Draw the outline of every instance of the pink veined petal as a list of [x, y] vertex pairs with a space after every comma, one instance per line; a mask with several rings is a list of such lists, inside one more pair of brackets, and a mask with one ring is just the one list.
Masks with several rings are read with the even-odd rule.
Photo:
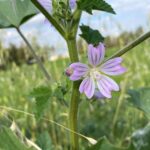
[[107, 98], [111, 98], [112, 96], [111, 95], [111, 91], [110, 90], [104, 82], [103, 79], [101, 79], [97, 81], [97, 85], [99, 90], [102, 94], [103, 95]]
[[102, 75], [102, 79], [104, 83], [109, 89], [111, 91], [119, 91], [119, 87], [117, 83], [112, 79], [104, 75]]
[[75, 81], [79, 80], [83, 77], [76, 75], [71, 75], [70, 78], [70, 80]]
[[83, 93], [84, 92], [84, 88], [89, 78], [85, 78], [81, 83], [79, 89], [80, 93]]
[[118, 58], [111, 59], [106, 62], [100, 66], [103, 68], [108, 68], [113, 67], [117, 65], [122, 63], [123, 59], [120, 57], [116, 57]]
[[96, 66], [102, 62], [104, 58], [105, 52], [105, 48], [103, 44], [101, 43], [96, 47], [95, 47], [91, 44], [89, 45], [88, 50], [88, 59], [90, 64], [94, 66]]
[[79, 62], [71, 64], [69, 68], [70, 68], [74, 71], [73, 72], [70, 77], [70, 80], [75, 81], [79, 80], [86, 75], [89, 69], [87, 65], [85, 64], [83, 64]]
[[73, 70], [86, 71], [90, 68], [85, 64], [78, 62], [75, 63], [72, 63], [70, 66]]
[[85, 94], [89, 99], [93, 97], [95, 89], [95, 84], [93, 79], [89, 77], [88, 77], [84, 79], [81, 84], [79, 88], [80, 93], [83, 93], [84, 91]]
[[100, 66], [100, 71], [106, 74], [111, 75], [119, 75], [124, 73], [125, 71], [126, 73], [126, 68], [125, 68], [120, 65], [122, 61], [122, 58], [118, 57], [119, 58], [115, 58], [110, 60], [106, 62]]
[[126, 72], [127, 69], [123, 67], [118, 67], [118, 69], [114, 68], [114, 70], [111, 70], [107, 69], [109, 70], [103, 69], [101, 69], [102, 72], [108, 75], [114, 76], [115, 75], [120, 75]]
[[95, 84], [93, 79], [91, 78], [90, 77], [88, 86], [86, 86], [84, 91], [86, 95], [89, 99], [93, 97], [95, 89]]
[[102, 68], [103, 70], [110, 71], [111, 72], [116, 71], [122, 68], [122, 66], [120, 64], [109, 68]]
[[37, 0], [45, 9], [47, 12], [51, 13], [52, 11], [52, 0]]
[[99, 90], [95, 90], [94, 95], [93, 97], [97, 99], [105, 99], [106, 98]]
[[80, 80], [83, 76], [84, 78], [84, 75], [88, 72], [84, 71], [76, 71], [76, 69], [70, 77], [70, 80], [75, 81]]

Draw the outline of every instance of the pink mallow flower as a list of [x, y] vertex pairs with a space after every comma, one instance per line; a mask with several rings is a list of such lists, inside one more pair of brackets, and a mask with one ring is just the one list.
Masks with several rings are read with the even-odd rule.
[[[119, 91], [119, 87], [117, 83], [112, 79], [109, 77], [108, 76], [108, 75], [113, 76], [119, 75], [124, 73], [127, 70], [125, 68], [121, 66], [121, 64], [123, 60], [121, 57], [117, 57], [104, 62], [105, 48], [103, 44], [101, 43], [96, 47], [94, 47], [91, 43], [88, 47], [88, 57], [89, 65], [78, 62], [71, 64], [67, 70], [69, 75], [70, 80], [75, 81], [83, 79], [83, 80], [80, 85], [79, 89], [80, 93], [85, 93], [86, 96], [90, 99], [95, 95], [100, 98], [110, 98], [112, 97], [111, 92], [114, 91]], [[98, 89], [98, 93], [97, 91]]]

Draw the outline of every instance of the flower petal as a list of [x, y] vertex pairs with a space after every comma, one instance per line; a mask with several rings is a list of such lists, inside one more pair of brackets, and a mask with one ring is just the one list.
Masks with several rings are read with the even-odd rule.
[[111, 98], [111, 91], [119, 91], [119, 87], [117, 83], [115, 81], [108, 77], [104, 75], [103, 74], [100, 80], [97, 80], [97, 84], [99, 89], [102, 94], [103, 95], [107, 97], [107, 98]]
[[85, 64], [78, 62], [74, 63], [73, 63], [69, 66], [74, 70], [88, 70], [88, 66]]
[[52, 0], [37, 0], [45, 9], [47, 12], [51, 13], [52, 11]]
[[111, 96], [111, 92], [107, 86], [102, 79], [101, 79], [97, 81], [97, 84], [98, 88], [102, 94], [103, 95], [108, 98], [109, 98], [113, 97]]
[[109, 66], [107, 67], [111, 67], [119, 64], [122, 63], [123, 59], [124, 58], [118, 57], [111, 59], [106, 62], [100, 66], [106, 67]]
[[112, 79], [104, 75], [102, 75], [102, 79], [105, 84], [109, 89], [111, 91], [119, 91], [119, 87], [117, 83]]
[[70, 0], [69, 3], [71, 9], [74, 9], [76, 5], [76, 0]]
[[102, 62], [104, 58], [105, 52], [105, 48], [103, 44], [101, 43], [96, 47], [95, 47], [91, 44], [89, 45], [88, 50], [88, 55], [89, 63], [94, 66], [96, 66]]
[[81, 84], [79, 88], [80, 93], [83, 93], [84, 91], [85, 94], [89, 99], [93, 97], [95, 89], [95, 84], [93, 79], [89, 77], [88, 77], [84, 79]]
[[105, 99], [106, 98], [99, 90], [95, 90], [94, 95], [93, 97], [97, 99]]
[[119, 57], [117, 58], [116, 58], [109, 60], [100, 66], [100, 71], [101, 71], [106, 74], [111, 75], [119, 75], [124, 73], [125, 71], [126, 73], [126, 68], [125, 68], [120, 65], [123, 60], [123, 59]]
[[70, 80], [74, 81], [79, 80], [86, 75], [89, 69], [87, 65], [85, 64], [83, 64], [79, 62], [71, 64], [69, 68], [71, 68], [73, 71], [72, 75], [70, 76]]

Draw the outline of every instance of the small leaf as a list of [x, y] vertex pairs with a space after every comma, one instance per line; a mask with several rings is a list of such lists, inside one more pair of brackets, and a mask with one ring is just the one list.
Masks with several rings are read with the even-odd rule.
[[3, 127], [1, 128], [0, 129], [0, 149], [7, 150], [34, 150], [30, 148], [27, 148], [24, 144], [20, 142], [16, 135], [8, 128], [7, 127]]
[[40, 135], [37, 140], [37, 144], [41, 147], [42, 150], [52, 150], [52, 146], [51, 139], [48, 132], [46, 131], [41, 134]]
[[69, 107], [68, 106], [68, 104], [65, 100], [65, 96], [67, 93], [68, 89], [67, 85], [62, 85], [64, 86], [60, 85], [56, 85], [58, 86], [54, 89], [53, 96], [56, 97], [59, 102], [65, 106]]
[[115, 14], [115, 12], [111, 6], [112, 5], [110, 5], [103, 0], [79, 0], [81, 1], [77, 1], [77, 5], [79, 9], [83, 10], [91, 14], [92, 14], [92, 10], [98, 10], [108, 12], [114, 14]]
[[83, 25], [81, 26], [80, 27], [80, 28], [82, 32], [82, 34], [80, 36], [85, 39], [88, 44], [94, 44], [92, 45], [97, 46], [99, 43], [104, 41], [104, 37], [102, 36], [98, 30], [94, 30], [92, 29], [88, 26]]
[[132, 144], [135, 149], [136, 150], [149, 150], [150, 148], [150, 122], [145, 128], [135, 131], [132, 135]]
[[94, 145], [89, 148], [88, 150], [126, 150], [124, 148], [120, 148], [113, 145], [108, 141], [106, 137], [104, 137], [98, 141], [97, 144]]
[[128, 93], [130, 96], [129, 100], [128, 98], [129, 102], [130, 102], [134, 105], [133, 106], [140, 110], [144, 112], [149, 119], [150, 119], [150, 88], [140, 88], [142, 89], [129, 90]]
[[35, 98], [36, 104], [36, 116], [37, 118], [41, 118], [45, 111], [48, 107], [50, 105], [48, 105], [50, 101], [51, 95], [51, 89], [48, 87], [37, 87], [39, 88], [35, 88], [30, 94], [31, 97]]

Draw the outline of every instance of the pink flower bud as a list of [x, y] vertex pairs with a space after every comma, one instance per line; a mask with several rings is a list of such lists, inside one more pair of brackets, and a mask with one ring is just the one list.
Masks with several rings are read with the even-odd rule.
[[73, 74], [73, 69], [70, 67], [65, 70], [65, 74], [69, 77]]

